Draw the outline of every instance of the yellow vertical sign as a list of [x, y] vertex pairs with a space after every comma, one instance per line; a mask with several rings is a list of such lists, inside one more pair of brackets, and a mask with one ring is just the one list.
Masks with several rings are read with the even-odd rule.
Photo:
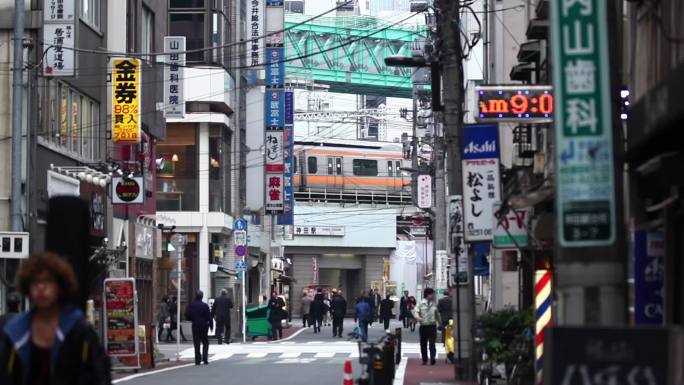
[[140, 140], [140, 112], [139, 103], [141, 90], [140, 83], [140, 62], [138, 59], [126, 58], [124, 59], [115, 59], [113, 62], [113, 73], [112, 77], [113, 87], [113, 103], [112, 118], [113, 122], [112, 139], [113, 143], [138, 143]]

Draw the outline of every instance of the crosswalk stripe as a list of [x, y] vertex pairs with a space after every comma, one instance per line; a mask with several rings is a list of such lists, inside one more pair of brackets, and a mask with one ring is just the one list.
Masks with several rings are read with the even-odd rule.
[[302, 354], [299, 352], [285, 352], [280, 355], [279, 358], [283, 359], [284, 358], [297, 358]]
[[336, 353], [332, 352], [319, 352], [314, 355], [315, 358], [330, 358], [334, 357]]
[[254, 353], [249, 353], [247, 356], [247, 358], [262, 358], [267, 356], [269, 354], [266, 352], [252, 352]]

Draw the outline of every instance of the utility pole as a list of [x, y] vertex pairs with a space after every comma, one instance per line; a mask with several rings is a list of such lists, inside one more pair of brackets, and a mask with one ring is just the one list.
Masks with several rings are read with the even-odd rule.
[[22, 196], [21, 189], [21, 158], [22, 124], [23, 82], [23, 49], [24, 27], [24, 0], [15, 0], [15, 12], [13, 62], [13, 81], [12, 104], [12, 133], [11, 142], [12, 154], [11, 177], [11, 219], [12, 231], [18, 232], [23, 230], [23, 223], [21, 209], [21, 200]]
[[[445, 175], [449, 195], [462, 195], [461, 134], [463, 124], [464, 88], [463, 55], [460, 26], [460, 1], [440, 0], [436, 1], [438, 33], [438, 48], [439, 61], [442, 65], [441, 72], [443, 91], [442, 95], [444, 107], [442, 114], [443, 130], [443, 141], [441, 145], [437, 145], [436, 182], [437, 201], [435, 231], [435, 250], [447, 250], [446, 192], [444, 185]], [[473, 285], [473, 270], [472, 263], [468, 263], [468, 283], [461, 285], [457, 283], [452, 300], [455, 311], [457, 354], [456, 379], [472, 379], [472, 325], [474, 321], [474, 309], [475, 305]], [[458, 255], [455, 254], [453, 263], [458, 266]]]

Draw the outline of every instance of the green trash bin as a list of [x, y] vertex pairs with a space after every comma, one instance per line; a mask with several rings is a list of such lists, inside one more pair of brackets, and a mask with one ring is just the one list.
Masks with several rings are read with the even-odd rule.
[[271, 326], [269, 319], [270, 310], [267, 303], [259, 306], [246, 309], [247, 325], [247, 336], [252, 338], [252, 340], [261, 336], [271, 336]]

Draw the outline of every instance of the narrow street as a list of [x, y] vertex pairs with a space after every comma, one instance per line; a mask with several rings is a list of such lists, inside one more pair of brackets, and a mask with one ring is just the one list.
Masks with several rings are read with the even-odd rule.
[[[181, 359], [186, 365], [165, 368], [137, 374], [118, 374], [113, 382], [131, 385], [149, 385], [226, 384], [228, 379], [232, 383], [246, 385], [271, 383], [276, 381], [280, 385], [296, 385], [310, 383], [314, 378], [316, 384], [336, 384], [342, 382], [343, 367], [347, 358], [352, 361], [354, 378], [360, 375], [358, 344], [347, 339], [332, 338], [332, 327], [323, 326], [321, 334], [313, 334], [313, 328], [308, 328], [294, 335], [291, 339], [280, 342], [249, 342], [244, 345], [240, 343], [217, 345], [214, 340], [210, 342], [209, 359], [210, 365], [195, 366], [193, 360], [194, 354], [192, 346], [188, 344], [181, 345]], [[406, 362], [405, 358], [418, 358], [420, 354], [417, 331], [412, 333], [407, 329], [403, 329], [402, 362]], [[383, 334], [382, 325], [375, 322], [369, 330], [369, 341], [377, 341]], [[160, 345], [160, 350], [168, 357], [175, 356], [175, 344]], [[438, 344], [438, 365], [444, 365], [444, 348]], [[344, 327], [345, 335], [354, 328], [354, 320], [346, 319]], [[401, 326], [401, 322], [394, 320], [390, 326], [392, 330]], [[396, 375], [401, 376], [403, 366], [400, 366]]]

